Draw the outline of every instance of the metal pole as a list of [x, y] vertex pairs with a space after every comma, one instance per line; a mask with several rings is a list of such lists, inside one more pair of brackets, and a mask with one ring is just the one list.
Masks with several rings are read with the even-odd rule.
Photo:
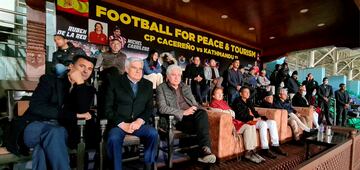
[[328, 55], [336, 49], [336, 47], [334, 47], [324, 55], [318, 60], [316, 60], [318, 61], [314, 63], [314, 66], [318, 64], [320, 62]]
[[308, 67], [312, 68], [316, 65], [314, 64], [315, 62], [315, 50], [311, 50], [313, 51], [310, 51], [309, 59], [309, 63]]
[[23, 47], [27, 47], [27, 45], [25, 44], [15, 44], [6, 42], [0, 41], [0, 44], [11, 45]]
[[334, 117], [333, 122], [334, 122], [333, 124], [335, 127], [336, 123], [336, 114], [337, 116], [336, 107], [336, 99], [334, 99]]
[[[0, 22], [4, 23], [11, 24], [23, 27], [27, 27], [27, 25], [18, 23], [11, 22], [0, 19]], [[24, 28], [24, 30], [25, 30], [25, 29]]]
[[11, 10], [0, 8], [0, 12], [10, 13], [11, 14], [18, 15], [22, 16], [27, 17], [26, 13], [16, 12]]
[[340, 69], [337, 73], [339, 73], [345, 69], [346, 67], [350, 67], [349, 64], [350, 64], [355, 60], [358, 58], [359, 57], [355, 58], [344, 66], [342, 66], [344, 67]]

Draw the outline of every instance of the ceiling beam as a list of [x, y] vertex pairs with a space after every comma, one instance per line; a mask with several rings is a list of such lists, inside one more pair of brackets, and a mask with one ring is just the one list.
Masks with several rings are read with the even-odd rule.
[[334, 47], [324, 55], [316, 62], [314, 63], [314, 67], [315, 66], [321, 61], [328, 55], [336, 49], [336, 47]]
[[[358, 58], [359, 58], [359, 56], [353, 59], [349, 62], [341, 69], [336, 73], [338, 74], [339, 73], [347, 67], [350, 65], [348, 64], [350, 64]], [[346, 62], [346, 61], [345, 60], [345, 62]]]

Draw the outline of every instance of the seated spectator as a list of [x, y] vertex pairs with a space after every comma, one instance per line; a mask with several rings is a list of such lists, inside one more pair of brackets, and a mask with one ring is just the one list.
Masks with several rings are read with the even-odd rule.
[[122, 44], [120, 40], [115, 38], [111, 40], [109, 44], [110, 48], [110, 51], [106, 52], [99, 56], [98, 57], [96, 65], [96, 68], [100, 68], [101, 74], [100, 72], [100, 77], [103, 81], [105, 79], [107, 75], [112, 75], [123, 74], [125, 71], [125, 61], [127, 57], [122, 51], [121, 53], [122, 45]]
[[267, 91], [271, 91], [273, 95], [275, 92], [275, 86], [269, 85], [271, 84], [270, 80], [266, 77], [266, 70], [262, 70], [260, 73], [260, 76], [257, 77], [257, 86], [261, 88], [266, 90]]
[[186, 133], [196, 134], [200, 148], [198, 161], [206, 163], [214, 163], [216, 159], [215, 155], [211, 153], [211, 146], [210, 142], [209, 129], [209, 125], [207, 112], [200, 107], [196, 101], [193, 95], [189, 86], [181, 82], [181, 78], [182, 72], [181, 67], [174, 65], [170, 65], [167, 70], [167, 82], [162, 83], [161, 85], [157, 87], [157, 99], [158, 107], [160, 114], [165, 114], [174, 115], [177, 122], [175, 125], [176, 128]]
[[175, 59], [171, 53], [167, 52], [163, 52], [160, 56], [159, 61], [161, 66], [162, 72], [163, 77], [166, 77], [166, 72], [168, 66], [173, 65], [173, 64], [178, 65], [178, 63], [176, 59]]
[[298, 141], [300, 140], [300, 132], [298, 128], [300, 128], [304, 130], [306, 132], [316, 132], [316, 130], [314, 130], [305, 125], [299, 118], [302, 116], [299, 114], [297, 114], [296, 110], [292, 107], [290, 102], [289, 102], [287, 93], [286, 89], [281, 88], [279, 92], [279, 99], [275, 101], [275, 108], [288, 110], [287, 111], [288, 113], [288, 123], [291, 127], [293, 131], [294, 137], [295, 140]]
[[236, 132], [239, 134], [243, 135], [244, 143], [244, 147], [246, 151], [245, 156], [245, 158], [253, 162], [258, 163], [262, 162], [262, 159], [259, 159], [258, 155], [256, 154], [256, 150], [255, 150], [257, 142], [256, 128], [255, 125], [252, 125], [244, 123], [235, 119], [235, 113], [230, 107], [227, 103], [227, 102], [223, 100], [223, 89], [218, 87], [213, 90], [213, 94], [212, 95], [213, 99], [210, 104], [211, 110], [218, 112], [226, 113], [232, 116]]
[[109, 132], [108, 130], [107, 149], [108, 158], [112, 161], [113, 165], [112, 169], [117, 170], [122, 169], [122, 150], [124, 139], [126, 135], [133, 135], [139, 137], [142, 143], [144, 143], [144, 163], [145, 161], [144, 169], [151, 169], [152, 164], [155, 163], [155, 156], [157, 152], [158, 134], [155, 128], [148, 124], [149, 118], [153, 112], [153, 96], [152, 83], [146, 79], [142, 78], [143, 74], [143, 67], [144, 65], [143, 60], [132, 57], [126, 60], [125, 65], [125, 71], [124, 75], [117, 75], [110, 78], [105, 94], [105, 115], [109, 122], [108, 124]]
[[[95, 92], [95, 88], [85, 83], [92, 73], [94, 66], [94, 61], [90, 58], [86, 56], [74, 56], [72, 64], [69, 65], [69, 71], [61, 77], [57, 77], [53, 75], [43, 75], [31, 98], [29, 108], [21, 119], [24, 121], [21, 128], [25, 129], [17, 129], [20, 131], [24, 130], [24, 142], [27, 147], [34, 149], [32, 153], [32, 169], [47, 169], [47, 167], [51, 167], [51, 169], [70, 169], [69, 158], [68, 154], [67, 141], [69, 131], [64, 128], [63, 122], [69, 122], [64, 126], [75, 124], [77, 119], [83, 119], [88, 120], [92, 117], [89, 111]], [[71, 129], [75, 131], [77, 129]], [[29, 121], [30, 123], [26, 125]]]
[[228, 89], [230, 101], [230, 105], [231, 104], [233, 103], [235, 99], [239, 97], [239, 92], [240, 88], [244, 85], [243, 75], [240, 71], [239, 66], [240, 68], [240, 60], [236, 59], [235, 59], [232, 64], [232, 68], [229, 69], [228, 72], [227, 80], [228, 84]]
[[189, 63], [186, 58], [185, 56], [181, 55], [178, 57], [178, 64], [182, 69], [184, 72], [186, 67]]
[[230, 115], [234, 118], [235, 118], [235, 112], [233, 111], [225, 100], [223, 100], [223, 88], [216, 87], [213, 91], [212, 96], [212, 100], [210, 104], [209, 105], [212, 110], [229, 114]]
[[[259, 129], [260, 135], [261, 146], [262, 150], [261, 153], [262, 155], [273, 159], [277, 157], [272, 151], [276, 152], [277, 154], [284, 155], [288, 155], [280, 148], [279, 141], [278, 132], [276, 123], [274, 120], [270, 120], [265, 116], [260, 116], [253, 106], [248, 100], [250, 96], [250, 91], [248, 87], [244, 86], [240, 88], [240, 97], [235, 100], [232, 108], [235, 112], [235, 119], [241, 121], [245, 123], [256, 125], [256, 128]], [[268, 139], [268, 130], [269, 130], [272, 146], [270, 151]]]
[[158, 63], [159, 53], [155, 50], [151, 50], [149, 53], [148, 57], [144, 60], [144, 78], [147, 79], [153, 83], [153, 89], [154, 89], [163, 82], [163, 77], [161, 73], [162, 72], [161, 67], [159, 61]]
[[207, 101], [208, 94], [210, 89], [209, 85], [207, 85], [205, 78], [204, 71], [204, 67], [200, 65], [200, 57], [196, 56], [194, 58], [194, 62], [186, 67], [185, 74], [187, 76], [185, 76], [188, 80], [192, 90], [192, 93], [196, 95], [195, 96], [196, 100], [202, 104], [202, 105], [206, 105]]
[[294, 71], [289, 79], [288, 78], [285, 84], [285, 86], [288, 90], [289, 96], [291, 101], [293, 97], [298, 91], [300, 84], [297, 79], [298, 73], [297, 71]]
[[86, 53], [80, 48], [76, 47], [70, 42], [61, 34], [55, 34], [54, 37], [54, 41], [58, 50], [53, 53], [52, 60], [52, 62], [47, 65], [46, 66], [46, 72], [47, 74], [51, 74], [56, 73], [57, 76], [62, 76], [67, 71], [67, 67], [71, 64], [75, 55], [84, 55], [85, 57]]
[[266, 108], [275, 108], [273, 100], [273, 93], [270, 91], [269, 91], [265, 93], [264, 98], [261, 104], [260, 105], [261, 107]]
[[105, 88], [107, 87], [109, 76], [120, 75], [124, 74], [125, 70], [125, 61], [127, 57], [125, 53], [121, 52], [122, 46], [123, 45], [121, 40], [116, 38], [110, 40], [109, 44], [110, 48], [110, 50], [98, 56], [95, 68], [96, 68], [100, 71], [99, 74], [99, 79], [100, 79], [97, 96], [98, 98], [97, 102], [97, 107], [99, 115], [104, 115], [105, 95]]
[[213, 59], [211, 59], [209, 65], [210, 66], [205, 67], [204, 70], [205, 79], [211, 81], [211, 88], [216, 87], [221, 87], [223, 81], [223, 77], [220, 76], [219, 73], [216, 63], [217, 62]]
[[[292, 101], [292, 105], [296, 107], [309, 107], [310, 105], [306, 98], [305, 97], [306, 93], [306, 89], [305, 85], [301, 85], [298, 91], [294, 96]], [[318, 116], [318, 114], [314, 109], [313, 114], [313, 122], [315, 126], [315, 127], [317, 130], [319, 126], [318, 121], [319, 114]], [[307, 124], [309, 125], [311, 121], [312, 120], [307, 120]]]

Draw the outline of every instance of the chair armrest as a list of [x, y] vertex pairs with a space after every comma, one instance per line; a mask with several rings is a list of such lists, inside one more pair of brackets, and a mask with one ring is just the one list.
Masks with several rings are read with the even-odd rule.
[[77, 122], [77, 124], [80, 128], [80, 143], [78, 143], [77, 148], [77, 169], [84, 169], [85, 155], [85, 146], [84, 135], [84, 131], [86, 123], [86, 120], [84, 119], [78, 119]]
[[100, 122], [101, 136], [103, 138], [105, 130], [106, 130], [106, 127], [108, 123], [108, 120], [106, 119], [101, 119]]
[[157, 125], [159, 130], [165, 131], [169, 132], [167, 131], [172, 131], [174, 130], [174, 126], [176, 122], [175, 121], [175, 117], [174, 115], [164, 114], [159, 114], [159, 124]]
[[300, 115], [305, 116], [311, 116], [311, 117], [313, 116], [314, 108], [313, 106], [308, 106], [310, 107], [293, 107]]
[[277, 128], [279, 131], [282, 126], [286, 127], [287, 123], [287, 115], [284, 114], [283, 116], [282, 111], [283, 110], [279, 109], [265, 108], [255, 107], [256, 111], [262, 116], [266, 116], [267, 118], [271, 120], [275, 120], [277, 125]]
[[358, 130], [353, 128], [347, 127], [333, 126], [331, 127], [332, 131], [340, 133], [348, 134], [350, 138], [351, 136], [352, 138], [355, 137], [358, 132]]
[[159, 128], [159, 124], [160, 118], [159, 116], [155, 116], [154, 119], [154, 125], [156, 130], [160, 129]]
[[191, 85], [192, 79], [190, 78], [186, 78], [185, 80], [185, 84], [190, 85]]
[[231, 115], [230, 114], [208, 110], [209, 130], [209, 131], [211, 138], [211, 149], [214, 154], [218, 157], [226, 157], [230, 156], [234, 154], [234, 146], [237, 146], [236, 145], [233, 134], [234, 126], [232, 120], [233, 119]]

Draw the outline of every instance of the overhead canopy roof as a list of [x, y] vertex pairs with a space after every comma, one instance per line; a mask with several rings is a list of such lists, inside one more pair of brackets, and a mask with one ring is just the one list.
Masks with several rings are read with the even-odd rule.
[[[110, 0], [103, 0], [114, 4], [125, 3], [192, 25], [208, 31], [213, 32], [262, 50], [262, 56], [267, 60], [284, 54], [288, 52], [305, 49], [332, 45], [336, 46], [353, 48], [359, 46], [359, 9], [356, 4], [359, 0], [273, 0], [202, 0], [191, 0], [187, 4], [180, 0], [121, 0], [116, 1]], [[220, 18], [225, 14], [229, 17], [225, 19]], [[303, 9], [309, 10], [304, 13], [299, 12]], [[256, 30], [249, 30], [250, 26]], [[317, 26], [323, 23], [323, 26]]]

